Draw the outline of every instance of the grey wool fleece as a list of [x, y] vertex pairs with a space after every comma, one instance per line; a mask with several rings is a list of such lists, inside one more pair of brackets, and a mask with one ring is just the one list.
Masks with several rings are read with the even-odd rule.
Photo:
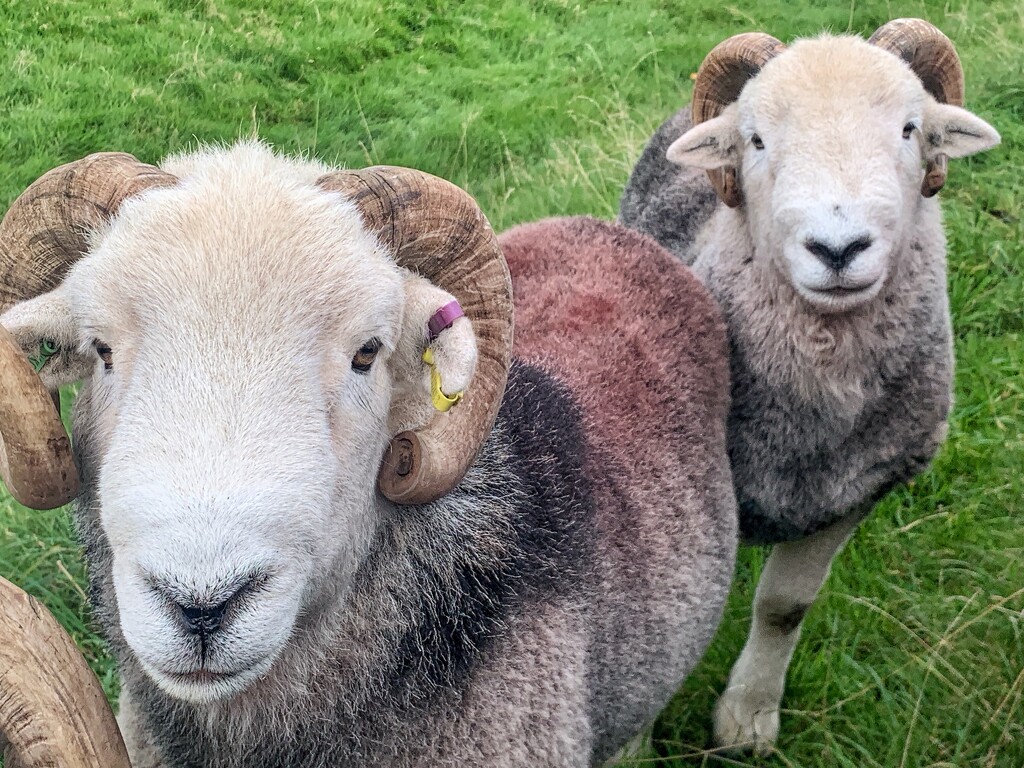
[[802, 538], [850, 514], [865, 514], [885, 492], [923, 471], [942, 443], [952, 402], [952, 337], [946, 285], [945, 242], [937, 199], [922, 199], [886, 287], [867, 305], [840, 315], [824, 315], [807, 305], [750, 238], [742, 207], [731, 209], [719, 203], [704, 170], [679, 167], [664, 156], [669, 145], [691, 127], [689, 105], [665, 121], [650, 140], [635, 167], [620, 203], [620, 222], [655, 238], [695, 271], [724, 309], [731, 348], [732, 404], [729, 420], [729, 451], [740, 509], [741, 532], [747, 541], [773, 543]]

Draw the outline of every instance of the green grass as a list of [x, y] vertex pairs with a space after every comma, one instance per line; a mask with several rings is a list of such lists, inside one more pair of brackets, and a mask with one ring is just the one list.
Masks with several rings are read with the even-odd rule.
[[[633, 0], [623, 4], [473, 0], [464, 3], [282, 0], [255, 11], [239, 0], [83, 1], [4, 0], [0, 5], [0, 105], [0, 204], [7, 202], [45, 170], [94, 150], [128, 150], [148, 162], [201, 141], [225, 141], [255, 132], [288, 152], [308, 152], [355, 167], [377, 162], [415, 166], [451, 179], [475, 194], [497, 229], [545, 216], [585, 212], [611, 218], [633, 161], [657, 123], [688, 100], [691, 74], [714, 43], [735, 32], [763, 28], [784, 40], [826, 28], [867, 33], [893, 16], [924, 16], [954, 39], [965, 63], [969, 106], [1002, 131], [1003, 147], [974, 159], [954, 163], [944, 197], [951, 252], [950, 282], [958, 354], [957, 403], [949, 442], [929, 473], [887, 497], [841, 557], [806, 625], [790, 674], [778, 754], [763, 760], [728, 758], [705, 752], [713, 702], [745, 637], [752, 587], [764, 560], [761, 550], [744, 551], [728, 613], [706, 659], [661, 718], [654, 731], [666, 766], [716, 765], [1018, 768], [1024, 764], [1024, 355], [1024, 182], [1024, 9], [1019, 0], [807, 3], [768, 0], [735, 4]], [[65, 512], [30, 512], [0, 496], [0, 572], [42, 598], [85, 651], [112, 698], [117, 676], [89, 621], [81, 560]]]

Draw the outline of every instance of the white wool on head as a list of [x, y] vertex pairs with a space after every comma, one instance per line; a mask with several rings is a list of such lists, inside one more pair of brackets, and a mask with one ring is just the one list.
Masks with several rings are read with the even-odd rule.
[[923, 215], [938, 219], [938, 204], [920, 198], [924, 162], [941, 153], [953, 158], [980, 151], [998, 142], [998, 135], [984, 121], [957, 107], [937, 103], [906, 63], [892, 54], [855, 36], [827, 37], [800, 41], [774, 58], [743, 89], [736, 102], [713, 119], [692, 128], [669, 147], [667, 157], [675, 163], [705, 168], [737, 165], [744, 198], [743, 216], [761, 257], [769, 259], [805, 300], [824, 312], [847, 311], [875, 298], [891, 276], [893, 255], [906, 246], [912, 225]]
[[[345, 591], [375, 525], [378, 468], [394, 424], [413, 430], [432, 418], [428, 370], [422, 361], [427, 318], [452, 296], [399, 266], [365, 227], [354, 203], [314, 183], [330, 169], [316, 162], [279, 157], [258, 141], [175, 156], [162, 164], [179, 182], [129, 198], [56, 290], [15, 307], [2, 319], [29, 352], [43, 338], [55, 338], [63, 350], [44, 376], [51, 387], [85, 376], [82, 406], [99, 472], [100, 520], [112, 547], [114, 583], [124, 636], [149, 674], [171, 694], [199, 701], [233, 693], [267, 670], [289, 638], [299, 613], [314, 610], [316, 602]], [[439, 357], [448, 387], [466, 388], [476, 363], [473, 327], [465, 321], [446, 332]], [[185, 631], [180, 606], [226, 604], [231, 618], [202, 645]], [[353, 359], [362, 350], [379, 348], [369, 370], [358, 370]], [[445, 350], [458, 339], [464, 353], [450, 365]], [[96, 353], [109, 347], [109, 363]]]

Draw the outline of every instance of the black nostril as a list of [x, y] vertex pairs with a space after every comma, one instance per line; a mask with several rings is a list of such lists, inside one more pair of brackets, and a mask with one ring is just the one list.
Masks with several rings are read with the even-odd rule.
[[235, 606], [240, 606], [249, 598], [259, 592], [268, 579], [268, 575], [263, 571], [258, 570], [242, 575], [224, 584], [212, 594], [209, 589], [197, 593], [182, 587], [176, 580], [147, 577], [150, 587], [163, 598], [179, 618], [183, 629], [190, 634], [205, 636], [219, 632]]
[[217, 605], [178, 605], [182, 615], [187, 631], [191, 634], [209, 635], [216, 632], [220, 627], [231, 599]]
[[834, 270], [838, 271], [846, 267], [857, 255], [866, 250], [872, 245], [872, 239], [867, 236], [863, 236], [837, 247], [829, 243], [813, 239], [806, 240], [804, 244], [806, 249], [813, 254], [824, 264]]

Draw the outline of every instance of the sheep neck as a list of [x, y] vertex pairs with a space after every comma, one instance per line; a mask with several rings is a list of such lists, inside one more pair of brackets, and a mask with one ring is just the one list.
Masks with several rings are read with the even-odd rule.
[[881, 292], [872, 301], [846, 313], [823, 314], [802, 299], [782, 272], [780, 248], [755, 240], [742, 210], [719, 206], [699, 234], [693, 268], [714, 293], [726, 315], [733, 352], [733, 364], [774, 390], [786, 390], [804, 402], [829, 402], [834, 410], [856, 413], [879, 394], [882, 380], [898, 374], [915, 356], [921, 332], [948, 324], [945, 243], [937, 200], [922, 198], [915, 220], [892, 257], [892, 269]]

